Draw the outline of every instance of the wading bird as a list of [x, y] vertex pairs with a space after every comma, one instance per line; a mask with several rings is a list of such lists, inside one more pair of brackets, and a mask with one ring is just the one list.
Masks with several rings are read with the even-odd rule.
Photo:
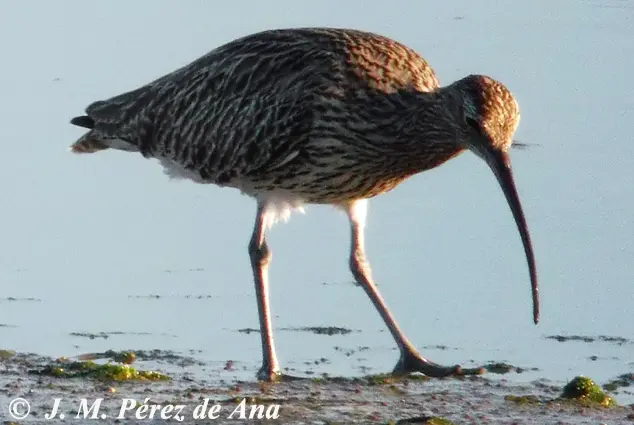
[[418, 371], [433, 377], [477, 373], [481, 370], [435, 364], [422, 356], [399, 328], [373, 282], [364, 247], [364, 229], [368, 199], [388, 191], [415, 174], [438, 166], [468, 149], [488, 163], [503, 190], [519, 230], [529, 266], [535, 324], [539, 315], [537, 277], [531, 242], [512, 175], [508, 152], [520, 117], [518, 104], [506, 86], [483, 75], [471, 75], [441, 88], [434, 72], [424, 59], [405, 45], [380, 35], [355, 30], [324, 28], [270, 30], [249, 35], [221, 46], [193, 62], [135, 90], [87, 106], [85, 115], [72, 118], [71, 124], [90, 129], [71, 146], [72, 153], [92, 153], [109, 148], [140, 153], [145, 157], [158, 159], [168, 176], [235, 188], [258, 200], [255, 226], [248, 246], [254, 279], [260, 325], [263, 360], [257, 378], [271, 381], [281, 376], [273, 339], [268, 290], [268, 267], [272, 256], [264, 232], [277, 220], [306, 204], [330, 204], [346, 212], [350, 223], [351, 241], [349, 265], [355, 278], [379, 312], [401, 351], [395, 373]]

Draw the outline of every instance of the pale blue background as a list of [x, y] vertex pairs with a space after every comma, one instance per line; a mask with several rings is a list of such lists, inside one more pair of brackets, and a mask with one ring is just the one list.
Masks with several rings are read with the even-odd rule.
[[[0, 328], [0, 347], [59, 356], [111, 348], [163, 348], [185, 353], [195, 349], [204, 361], [221, 362], [230, 359], [245, 362], [244, 376], [252, 378], [260, 360], [259, 336], [236, 333], [235, 329], [258, 326], [247, 249], [255, 208], [254, 202], [236, 191], [167, 180], [157, 163], [132, 154], [110, 151], [90, 156], [71, 156], [66, 147], [83, 133], [67, 123], [89, 103], [134, 88], [191, 61], [216, 46], [250, 32], [275, 27], [318, 26], [353, 27], [386, 34], [415, 48], [433, 65], [444, 85], [471, 73], [484, 73], [504, 82], [519, 99], [523, 116], [516, 138], [539, 145], [512, 155], [518, 186], [535, 244], [543, 305], [541, 325], [532, 325], [528, 276], [522, 246], [508, 207], [487, 165], [469, 152], [437, 169], [415, 177], [392, 192], [370, 201], [367, 241], [374, 274], [387, 301], [407, 333], [419, 347], [446, 345], [460, 350], [421, 349], [434, 360], [445, 363], [498, 360], [542, 369], [513, 379], [553, 378], [562, 381], [582, 372], [602, 381], [634, 369], [634, 345], [560, 343], [542, 339], [547, 334], [615, 335], [634, 339], [631, 310], [634, 303], [634, 196], [633, 90], [634, 2], [613, 0], [582, 1], [388, 2], [344, 1], [296, 2], [127, 1], [89, 2], [0, 1], [0, 153], [4, 163], [0, 170], [0, 297], [36, 297], [42, 302], [0, 302], [0, 323], [15, 326]], [[273, 255], [271, 275], [275, 327], [333, 325], [363, 330], [342, 338], [281, 331], [276, 334], [281, 364], [301, 368], [303, 362], [325, 357], [333, 361], [314, 370], [346, 375], [360, 374], [359, 363], [383, 372], [392, 368], [397, 355], [388, 333], [363, 292], [353, 285], [347, 268], [348, 232], [345, 216], [329, 207], [309, 207], [306, 215], [294, 215], [288, 224], [275, 227], [269, 237]], [[149, 332], [150, 336], [114, 336], [104, 341], [69, 337], [72, 332], [120, 331]], [[370, 346], [360, 357], [349, 358], [332, 349]], [[161, 300], [129, 299], [129, 295], [162, 294]], [[187, 300], [185, 294], [211, 294], [211, 299]], [[619, 358], [589, 362], [588, 355]]]

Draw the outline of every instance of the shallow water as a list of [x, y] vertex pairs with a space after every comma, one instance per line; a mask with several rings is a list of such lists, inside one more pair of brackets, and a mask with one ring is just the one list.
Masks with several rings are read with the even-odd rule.
[[[236, 191], [167, 180], [157, 163], [118, 151], [78, 157], [65, 150], [82, 132], [67, 123], [89, 103], [135, 87], [187, 63], [212, 48], [241, 35], [266, 28], [316, 25], [354, 27], [382, 33], [408, 44], [428, 59], [445, 85], [469, 73], [485, 73], [505, 83], [518, 98], [523, 115], [516, 139], [536, 145], [513, 153], [515, 175], [535, 245], [543, 304], [541, 324], [532, 325], [528, 275], [521, 243], [506, 203], [487, 166], [472, 154], [465, 154], [439, 168], [411, 179], [392, 192], [371, 201], [367, 234], [369, 256], [381, 291], [407, 334], [429, 358], [445, 363], [479, 364], [493, 359], [540, 370], [509, 377], [519, 381], [540, 378], [563, 381], [583, 373], [601, 382], [634, 369], [634, 331], [631, 324], [634, 217], [631, 123], [634, 113], [631, 73], [634, 47], [634, 2], [612, 0], [563, 3], [554, 10], [550, 2], [499, 3], [458, 1], [445, 5], [406, 1], [368, 7], [359, 1], [304, 3], [279, 1], [275, 7], [247, 2], [113, 2], [94, 4], [71, 0], [62, 3], [0, 2], [0, 49], [4, 66], [0, 70], [0, 151], [5, 159], [0, 175], [4, 190], [0, 215], [0, 347], [57, 356], [112, 349], [163, 349], [192, 354], [214, 366], [231, 359], [247, 367], [235, 373], [252, 378], [260, 359], [259, 335], [237, 332], [243, 328], [257, 328], [257, 315], [246, 248], [255, 211], [254, 202]], [[272, 298], [276, 327], [341, 326], [360, 331], [339, 337], [278, 330], [278, 354], [284, 367], [348, 376], [391, 370], [398, 355], [382, 322], [347, 270], [348, 231], [345, 215], [326, 207], [310, 207], [270, 233]], [[556, 342], [545, 335], [623, 336], [628, 342]], [[125, 332], [105, 339], [70, 336], [74, 332]], [[330, 361], [309, 367], [303, 363], [323, 358]], [[616, 399], [624, 403], [633, 398], [625, 393]], [[347, 357], [344, 351], [368, 347]]]

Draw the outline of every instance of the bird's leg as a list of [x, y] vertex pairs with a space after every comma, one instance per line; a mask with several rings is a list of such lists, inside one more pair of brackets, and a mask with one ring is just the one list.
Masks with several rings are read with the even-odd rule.
[[263, 359], [261, 368], [257, 374], [258, 379], [265, 381], [272, 381], [277, 379], [281, 376], [273, 339], [269, 300], [268, 281], [268, 267], [272, 255], [268, 248], [265, 238], [266, 221], [267, 219], [265, 204], [258, 203], [257, 215], [253, 232], [249, 245], [249, 252], [254, 278], [256, 296], [258, 308]]
[[386, 305], [372, 279], [369, 263], [366, 258], [364, 244], [364, 230], [367, 207], [367, 200], [357, 200], [345, 206], [346, 211], [350, 221], [351, 235], [350, 268], [357, 282], [365, 291], [380, 314], [400, 349], [400, 359], [393, 373], [399, 374], [417, 371], [429, 376], [438, 377], [453, 375], [471, 374], [480, 373], [480, 370], [463, 369], [458, 366], [449, 367], [436, 364], [424, 358], [409, 341], [399, 327]]

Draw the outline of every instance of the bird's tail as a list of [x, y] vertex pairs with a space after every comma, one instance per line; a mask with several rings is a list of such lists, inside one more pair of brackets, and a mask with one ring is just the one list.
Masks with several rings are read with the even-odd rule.
[[110, 147], [98, 140], [90, 137], [90, 132], [83, 136], [78, 140], [70, 146], [69, 150], [74, 153], [82, 154], [83, 153], [93, 153], [99, 151], [104, 150]]
[[70, 146], [69, 150], [74, 153], [92, 153], [110, 148], [109, 146], [95, 136], [93, 130], [95, 122], [91, 117], [84, 115], [72, 119], [70, 123], [74, 125], [90, 129], [91, 130], [86, 133]]

